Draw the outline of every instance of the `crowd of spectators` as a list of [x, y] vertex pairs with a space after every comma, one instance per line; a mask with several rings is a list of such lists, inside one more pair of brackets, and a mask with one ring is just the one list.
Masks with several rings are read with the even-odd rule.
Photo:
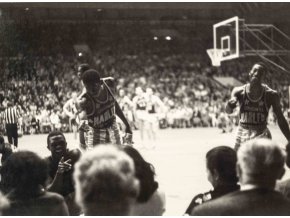
[[[0, 214], [5, 215], [24, 215], [28, 216], [35, 215], [39, 216], [56, 215], [85, 215], [96, 216], [105, 215], [109, 216], [132, 215], [162, 216], [166, 210], [165, 194], [160, 188], [155, 178], [155, 171], [153, 165], [146, 161], [136, 148], [130, 146], [100, 145], [82, 152], [78, 149], [68, 150], [63, 132], [55, 131], [47, 135], [48, 148], [51, 152], [51, 156], [42, 158], [32, 151], [14, 151], [4, 160], [1, 168], [0, 193]], [[227, 146], [217, 146], [208, 151], [206, 155], [206, 167], [208, 181], [212, 184], [213, 190], [195, 196], [184, 213], [188, 215], [290, 215], [289, 180], [277, 182], [285, 173], [285, 163], [290, 166], [289, 150], [290, 144], [286, 145], [286, 152], [272, 140], [259, 138], [250, 140], [242, 145], [238, 152]]]
[[[201, 126], [206, 127], [214, 127], [219, 125], [219, 114], [223, 114], [225, 99], [229, 98], [232, 87], [225, 87], [213, 78], [220, 76], [231, 76], [243, 82], [247, 81], [249, 71], [253, 61], [245, 58], [226, 62], [220, 67], [212, 67], [204, 54], [174, 53], [174, 49], [169, 46], [154, 46], [147, 48], [142, 48], [122, 53], [123, 46], [112, 45], [111, 47], [107, 45], [91, 51], [89, 61], [103, 76], [113, 76], [117, 82], [116, 89], [123, 89], [131, 100], [135, 94], [135, 88], [139, 86], [145, 89], [150, 86], [167, 106], [167, 112], [160, 121], [160, 128], [180, 128]], [[25, 134], [44, 133], [56, 129], [60, 129], [65, 132], [70, 131], [68, 118], [63, 111], [63, 106], [74, 91], [81, 92], [81, 85], [76, 73], [77, 67], [81, 60], [79, 57], [60, 54], [52, 56], [36, 56], [19, 54], [15, 57], [8, 57], [0, 59], [0, 65], [2, 69], [2, 81], [0, 85], [0, 100], [2, 108], [6, 107], [8, 99], [14, 101], [22, 110], [22, 118], [20, 122], [21, 132]], [[289, 79], [287, 74], [276, 71], [271, 71], [267, 74], [266, 81], [272, 89], [277, 89], [281, 96], [281, 102], [286, 114], [289, 103], [288, 92]]]

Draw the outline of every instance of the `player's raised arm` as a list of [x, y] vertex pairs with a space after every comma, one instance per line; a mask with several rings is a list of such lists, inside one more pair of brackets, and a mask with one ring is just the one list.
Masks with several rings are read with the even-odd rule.
[[280, 99], [278, 94], [277, 92], [273, 92], [272, 97], [272, 104], [273, 110], [277, 118], [278, 123], [279, 127], [284, 135], [288, 141], [289, 143], [290, 139], [290, 131], [289, 126], [286, 119], [283, 114], [280, 103]]

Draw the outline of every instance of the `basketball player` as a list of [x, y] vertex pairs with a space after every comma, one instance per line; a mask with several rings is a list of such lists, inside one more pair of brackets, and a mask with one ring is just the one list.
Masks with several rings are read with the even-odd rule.
[[139, 130], [141, 139], [141, 143], [143, 147], [144, 145], [144, 139], [145, 123], [147, 118], [147, 114], [148, 114], [146, 109], [147, 107], [147, 103], [146, 96], [141, 87], [137, 87], [135, 90], [136, 95], [133, 99], [134, 109], [134, 117], [136, 118], [137, 126]]
[[81, 74], [81, 78], [86, 90], [84, 94], [80, 98], [78, 105], [80, 112], [84, 112], [88, 121], [89, 128], [88, 141], [88, 146], [91, 147], [101, 144], [112, 143], [112, 144], [121, 145], [121, 139], [118, 127], [116, 121], [116, 114], [123, 121], [126, 127], [125, 131], [126, 133], [125, 139], [125, 143], [131, 143], [132, 136], [132, 132], [130, 127], [126, 119], [114, 97], [112, 91], [114, 88], [114, 82], [112, 78], [105, 80], [101, 80], [99, 73], [96, 70], [90, 69]]
[[90, 66], [86, 63], [82, 63], [84, 64], [81, 64], [78, 66], [77, 73], [78, 78], [81, 80], [81, 76], [85, 71], [90, 69]]
[[64, 104], [63, 109], [64, 113], [69, 117], [69, 122], [70, 128], [73, 132], [74, 134], [74, 138], [77, 139], [77, 134], [78, 122], [77, 124], [78, 118], [78, 111], [76, 106], [77, 102], [77, 98], [78, 96], [76, 92], [72, 92], [71, 99], [70, 99]]
[[281, 109], [279, 96], [277, 92], [266, 85], [262, 83], [266, 72], [267, 71], [265, 65], [262, 63], [257, 63], [253, 65], [249, 75], [250, 82], [242, 86], [234, 88], [231, 95], [231, 99], [227, 102], [226, 109], [227, 114], [231, 114], [238, 103], [240, 108], [239, 115], [239, 125], [235, 145], [235, 149], [238, 150], [241, 144], [249, 140], [254, 138], [259, 137], [271, 138], [271, 134], [267, 126], [267, 121], [268, 113], [271, 106], [273, 111], [276, 115], [279, 127], [284, 135], [289, 142], [290, 138], [290, 132], [289, 127]]
[[147, 100], [146, 107], [147, 113], [148, 113], [146, 122], [145, 123], [145, 127], [147, 134], [149, 140], [151, 144], [150, 146], [153, 148], [155, 148], [156, 140], [156, 135], [159, 128], [159, 114], [164, 113], [165, 111], [165, 106], [164, 104], [158, 96], [153, 94], [153, 92], [152, 88], [147, 88], [146, 91], [147, 98], [145, 99]]
[[[133, 111], [134, 105], [130, 98], [125, 94], [125, 90], [121, 88], [118, 93], [119, 93], [117, 100], [120, 106], [120, 107], [129, 123], [131, 127], [134, 126], [134, 120]], [[120, 125], [122, 128], [120, 129], [124, 129], [123, 128], [122, 122], [119, 118], [117, 121]]]

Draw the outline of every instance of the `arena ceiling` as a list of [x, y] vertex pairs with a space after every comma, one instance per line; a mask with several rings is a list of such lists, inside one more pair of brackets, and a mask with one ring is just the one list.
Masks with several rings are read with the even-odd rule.
[[133, 3], [108, 2], [82, 3], [79, 2], [67, 3], [54, 2], [50, 3], [33, 2], [31, 3], [0, 3], [0, 7], [2, 20], [12, 21], [21, 21], [23, 18], [31, 20], [47, 22], [64, 22], [62, 21], [78, 22], [82, 21], [89, 22], [93, 21], [97, 22], [102, 21], [134, 21], [138, 22], [143, 21], [198, 21], [198, 22], [219, 21], [236, 15], [242, 18], [246, 18], [250, 22], [268, 23], [279, 22], [290, 22], [290, 3], [256, 2], [241, 3], [223, 2], [206, 3], [196, 2], [192, 2], [180, 3], [176, 2], [160, 3], [147, 2]]

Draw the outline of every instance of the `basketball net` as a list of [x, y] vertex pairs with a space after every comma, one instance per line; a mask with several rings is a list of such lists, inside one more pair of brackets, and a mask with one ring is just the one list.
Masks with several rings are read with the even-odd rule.
[[211, 60], [212, 64], [212, 65], [217, 67], [221, 66], [221, 59], [223, 55], [223, 50], [221, 49], [217, 49], [211, 48], [213, 49], [207, 49], [207, 53], [209, 56]]

